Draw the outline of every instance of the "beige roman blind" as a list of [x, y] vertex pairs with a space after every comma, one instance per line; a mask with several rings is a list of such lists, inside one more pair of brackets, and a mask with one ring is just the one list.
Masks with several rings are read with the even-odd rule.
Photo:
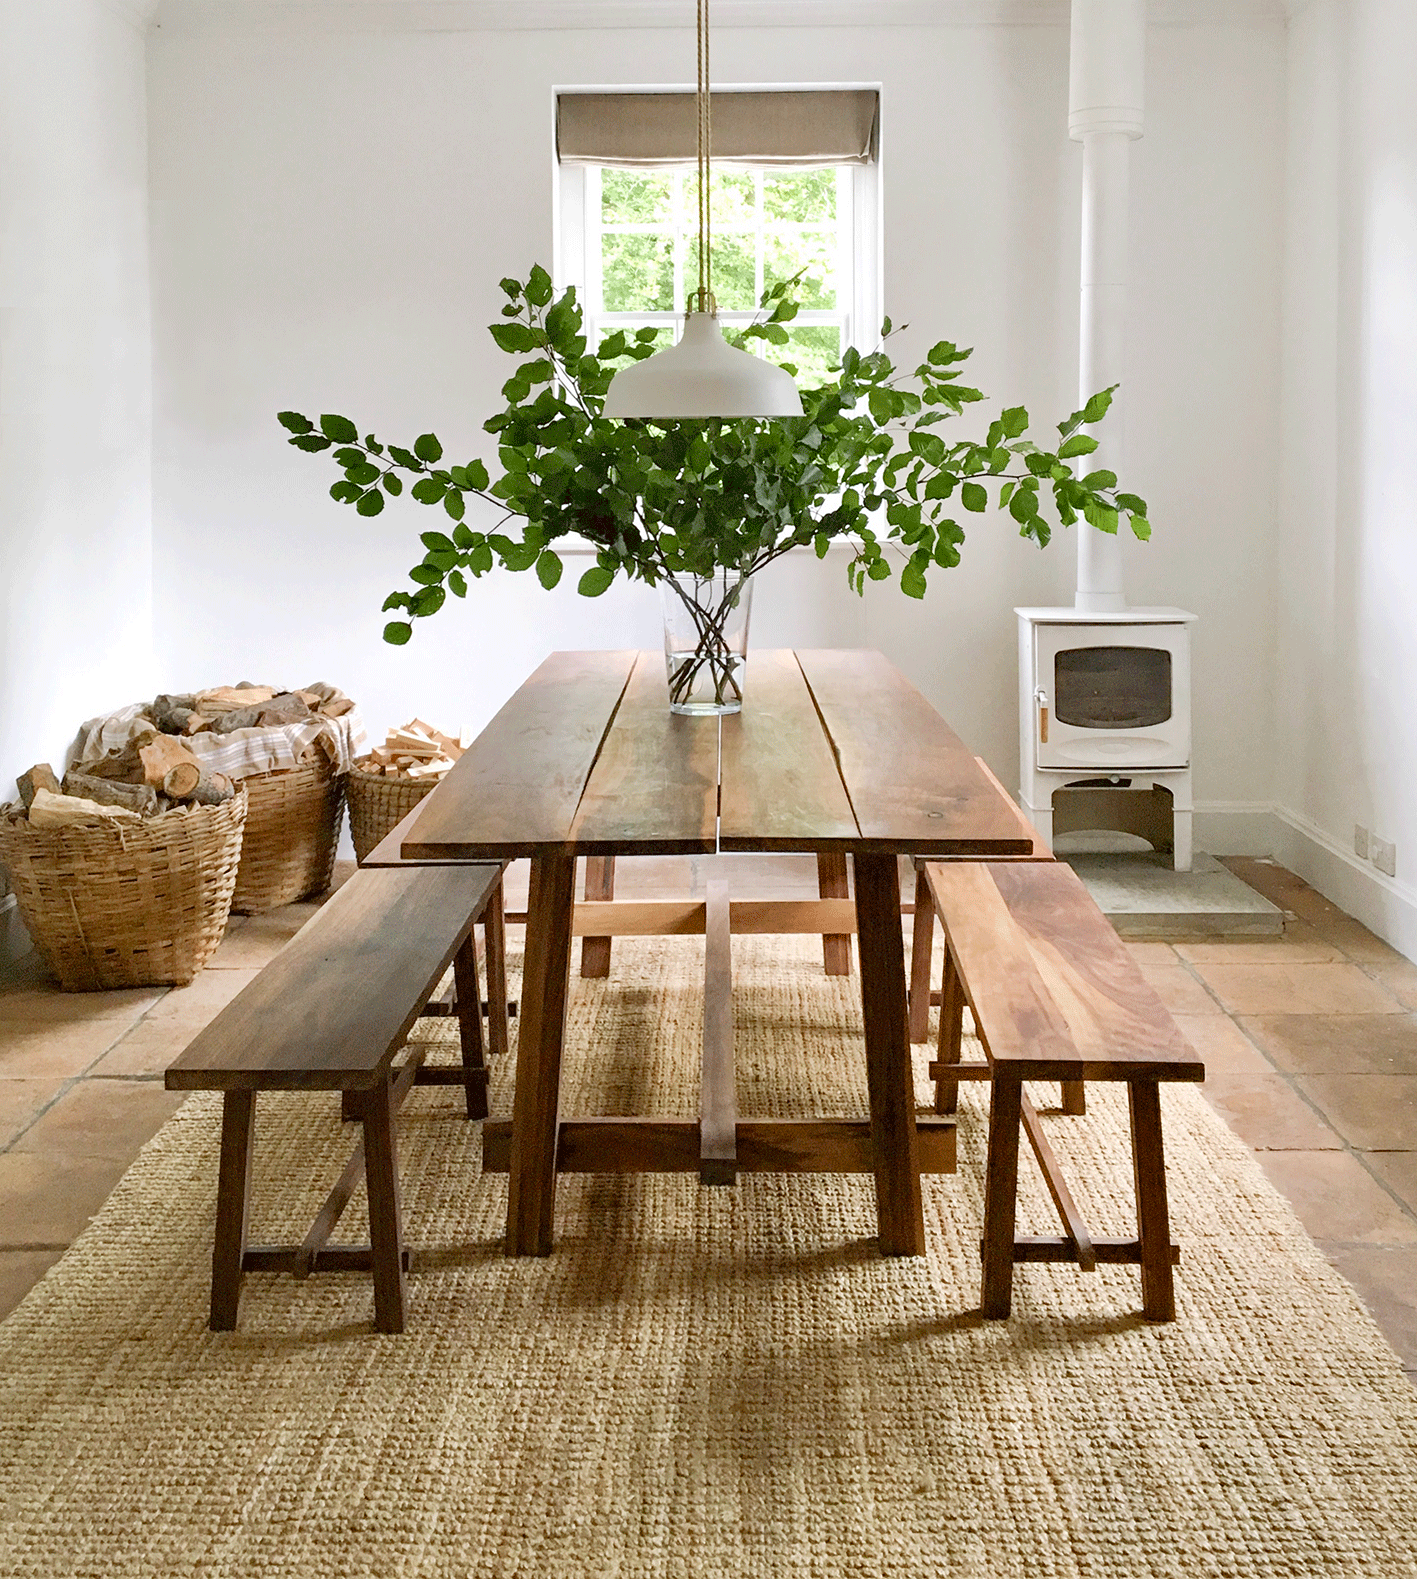
[[[828, 164], [870, 164], [877, 155], [879, 96], [875, 89], [716, 91], [712, 94], [712, 155], [715, 163], [789, 167]], [[696, 155], [696, 102], [693, 92], [565, 93], [557, 97], [557, 155], [561, 162], [638, 168], [694, 162]]]

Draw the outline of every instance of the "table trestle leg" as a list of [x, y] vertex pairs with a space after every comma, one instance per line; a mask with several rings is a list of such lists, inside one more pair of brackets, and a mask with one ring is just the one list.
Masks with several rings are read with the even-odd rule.
[[880, 1249], [886, 1255], [918, 1255], [926, 1252], [909, 1031], [898, 867], [895, 855], [857, 854], [853, 857], [868, 1081], [874, 1149]]
[[[584, 895], [586, 901], [608, 901], [614, 899], [615, 856], [586, 857]], [[587, 936], [582, 939], [582, 948], [580, 973], [583, 978], [604, 978], [609, 976], [613, 938], [609, 936]]]
[[[959, 1065], [962, 1055], [963, 1015], [965, 1000], [961, 978], [947, 945], [945, 952], [941, 991], [941, 1001], [936, 1061], [943, 1066]], [[955, 1113], [958, 1106], [958, 1081], [936, 1073], [932, 1067], [935, 1080], [934, 1111], [940, 1114]]]
[[526, 928], [525, 958], [519, 1009], [520, 1030], [515, 1081], [509, 1187], [507, 1250], [512, 1255], [548, 1255], [552, 1249], [556, 1182], [560, 1075], [567, 1006], [576, 866], [575, 856], [558, 850], [533, 856]]
[[256, 1092], [235, 1090], [224, 1091], [211, 1293], [210, 1330], [233, 1331], [236, 1326], [246, 1241], [253, 1145]]
[[930, 969], [933, 944], [935, 913], [931, 894], [923, 862], [916, 869], [909, 1001], [910, 1017], [910, 1038], [913, 1044], [928, 1041], [931, 998]]
[[500, 878], [487, 902], [483, 917], [483, 927], [488, 981], [487, 1018], [487, 1053], [492, 1058], [504, 1057], [509, 1051], [509, 1007], [506, 983], [506, 955], [503, 886]]
[[482, 1002], [477, 970], [477, 953], [474, 936], [471, 930], [454, 957], [455, 1000], [459, 1026], [462, 1065], [470, 1076], [465, 1083], [466, 1116], [472, 1121], [487, 1117], [487, 1076], [481, 1007]]
[[[817, 854], [819, 898], [845, 899], [849, 897], [849, 884], [846, 854], [839, 851], [828, 851]], [[830, 976], [845, 976], [851, 973], [851, 939], [849, 934], [823, 934], [823, 952], [825, 973]]]
[[724, 879], [709, 879], [706, 898], [704, 1021], [701, 1076], [700, 1177], [702, 1184], [715, 1186], [734, 1185], [737, 1178], [737, 1115], [733, 1028], [729, 887]]

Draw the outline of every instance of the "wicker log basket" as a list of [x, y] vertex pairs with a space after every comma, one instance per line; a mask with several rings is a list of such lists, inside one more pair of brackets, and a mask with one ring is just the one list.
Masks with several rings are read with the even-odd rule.
[[244, 777], [240, 782], [250, 800], [232, 910], [241, 914], [258, 914], [305, 898], [329, 888], [338, 841], [344, 798], [345, 775], [335, 773], [326, 757], [316, 753], [295, 768]]
[[7, 869], [25, 928], [68, 992], [190, 983], [218, 947], [228, 920], [247, 813], [247, 797], [240, 793], [218, 806], [196, 806], [114, 826], [83, 824], [62, 828], [33, 827], [25, 817], [0, 813], [0, 863]]
[[352, 838], [357, 860], [361, 864], [381, 840], [441, 781], [437, 778], [392, 778], [384, 776], [382, 768], [370, 772], [356, 762], [347, 778], [347, 794]]

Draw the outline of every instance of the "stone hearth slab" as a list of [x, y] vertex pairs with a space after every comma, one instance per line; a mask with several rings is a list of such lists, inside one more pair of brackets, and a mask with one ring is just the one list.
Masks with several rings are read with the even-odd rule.
[[1166, 857], [1148, 852], [1067, 854], [1060, 857], [1073, 866], [1104, 913], [1123, 936], [1137, 938], [1177, 938], [1280, 935], [1284, 929], [1283, 912], [1269, 900], [1235, 876], [1210, 855], [1197, 852], [1191, 872], [1175, 872]]

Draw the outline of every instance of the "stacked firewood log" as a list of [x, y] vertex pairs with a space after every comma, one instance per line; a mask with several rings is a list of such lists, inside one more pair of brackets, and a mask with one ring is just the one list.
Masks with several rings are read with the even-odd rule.
[[59, 780], [49, 763], [38, 763], [17, 779], [22, 802], [32, 825], [54, 827], [93, 821], [117, 823], [155, 816], [181, 805], [222, 803], [232, 797], [236, 787], [227, 775], [208, 769], [183, 741], [199, 733], [227, 734], [237, 729], [295, 724], [314, 716], [339, 717], [355, 705], [342, 694], [328, 700], [314, 691], [277, 692], [274, 688], [243, 684], [181, 695], [161, 694], [143, 708], [125, 745], [79, 770], [70, 768]]
[[385, 743], [358, 760], [357, 766], [366, 773], [380, 773], [389, 778], [416, 779], [440, 777], [450, 769], [466, 748], [464, 742], [441, 732], [416, 717], [403, 727], [389, 729]]

